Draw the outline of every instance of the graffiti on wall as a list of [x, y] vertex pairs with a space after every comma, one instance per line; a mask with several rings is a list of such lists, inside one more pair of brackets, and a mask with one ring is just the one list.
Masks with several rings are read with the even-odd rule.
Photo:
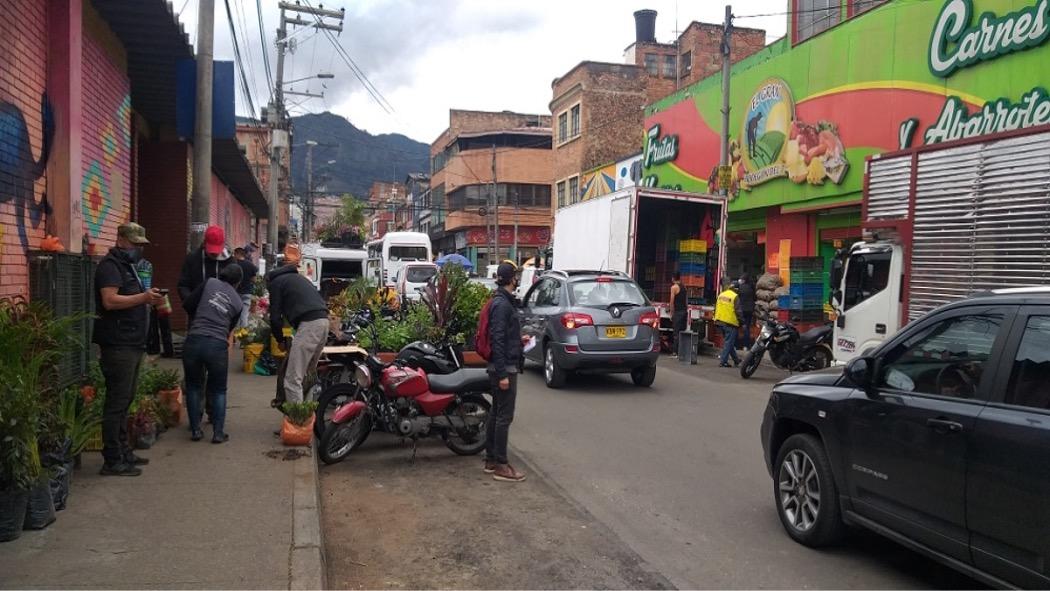
[[581, 188], [580, 190], [581, 200], [589, 200], [611, 192], [616, 190], [616, 175], [615, 164], [611, 164], [583, 174], [581, 178]]
[[[81, 183], [81, 208], [87, 229], [93, 237], [99, 238], [107, 218], [115, 207], [121, 207], [125, 201], [124, 178], [131, 146], [131, 123], [130, 96], [125, 95], [110, 117], [100, 127], [94, 156], [88, 161]], [[87, 149], [84, 156], [88, 156]]]
[[13, 204], [18, 233], [23, 250], [28, 250], [29, 246], [26, 225], [27, 219], [34, 229], [39, 227], [45, 215], [51, 214], [51, 210], [45, 191], [40, 200], [36, 200], [34, 193], [35, 182], [44, 176], [54, 134], [54, 121], [51, 108], [46, 95], [42, 95], [40, 107], [43, 126], [42, 148], [38, 159], [33, 157], [29, 128], [21, 110], [11, 103], [0, 101], [0, 204], [9, 202]]

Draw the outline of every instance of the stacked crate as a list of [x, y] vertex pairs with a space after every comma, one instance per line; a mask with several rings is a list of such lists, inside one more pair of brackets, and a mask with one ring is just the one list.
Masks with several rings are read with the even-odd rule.
[[789, 295], [779, 296], [778, 301], [779, 312], [778, 319], [782, 321], [789, 321], [800, 324], [820, 323], [824, 321], [824, 280], [823, 271], [824, 263], [822, 257], [791, 257], [789, 267]]
[[688, 304], [699, 305], [703, 303], [703, 293], [705, 285], [707, 253], [707, 241], [696, 239], [679, 240], [678, 267], [681, 277], [681, 283], [686, 289]]

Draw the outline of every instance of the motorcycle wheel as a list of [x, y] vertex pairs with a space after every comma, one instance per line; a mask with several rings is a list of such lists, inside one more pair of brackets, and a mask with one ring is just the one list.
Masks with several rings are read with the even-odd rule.
[[318, 399], [318, 404], [315, 413], [314, 430], [316, 438], [321, 439], [325, 429], [331, 421], [332, 416], [338, 407], [354, 399], [359, 394], [355, 383], [338, 383], [325, 388]]
[[372, 421], [370, 414], [367, 410], [346, 423], [339, 424], [331, 423], [326, 427], [318, 443], [318, 453], [322, 461], [329, 465], [337, 463], [345, 459], [351, 452], [362, 444], [371, 431]]
[[476, 427], [468, 430], [460, 431], [451, 430], [445, 433], [443, 437], [447, 447], [455, 453], [462, 456], [476, 455], [486, 448], [487, 436], [486, 425], [490, 418], [491, 405], [482, 395], [472, 395], [464, 397], [460, 404], [450, 407], [445, 413], [449, 415], [459, 415], [458, 410], [462, 408], [464, 414], [470, 417], [480, 417], [481, 421]]
[[743, 362], [740, 366], [740, 374], [742, 378], [747, 379], [751, 377], [760, 365], [763, 356], [763, 352], [756, 352], [753, 350], [747, 353]]
[[812, 352], [810, 366], [812, 370], [820, 370], [830, 367], [832, 362], [832, 355], [825, 347], [818, 347]]

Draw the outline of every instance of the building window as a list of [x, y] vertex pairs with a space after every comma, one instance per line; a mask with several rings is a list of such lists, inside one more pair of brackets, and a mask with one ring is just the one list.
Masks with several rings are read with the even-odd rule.
[[687, 51], [681, 55], [680, 64], [680, 71], [684, 74], [688, 74], [691, 70], [692, 60], [692, 56], [691, 51]]
[[654, 77], [659, 75], [659, 66], [658, 57], [656, 54], [648, 53], [644, 55], [644, 62], [645, 68], [649, 75]]
[[571, 136], [575, 137], [581, 134], [581, 107], [579, 103], [571, 108], [570, 112], [571, 116], [570, 115]]
[[852, 17], [868, 11], [878, 6], [887, 2], [889, 0], [849, 0], [849, 16]]
[[794, 43], [800, 43], [838, 24], [841, 19], [841, 0], [793, 0], [795, 30]]
[[676, 78], [676, 73], [675, 69], [676, 63], [675, 55], [669, 54], [663, 55], [663, 76], [667, 78]]
[[564, 112], [559, 115], [558, 120], [558, 142], [561, 143], [567, 141], [568, 137], [568, 113]]
[[569, 179], [568, 182], [568, 197], [570, 203], [577, 203], [579, 200], [579, 177], [577, 176]]
[[557, 183], [557, 204], [558, 208], [563, 208], [566, 204], [566, 181], [562, 181]]

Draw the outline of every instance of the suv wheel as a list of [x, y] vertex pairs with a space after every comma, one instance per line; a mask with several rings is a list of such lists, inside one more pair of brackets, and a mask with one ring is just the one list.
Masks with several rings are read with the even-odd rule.
[[779, 517], [786, 531], [795, 541], [811, 547], [826, 546], [840, 539], [844, 531], [839, 504], [838, 493], [827, 455], [819, 439], [809, 434], [797, 434], [788, 438], [781, 447], [774, 465], [774, 492]]
[[547, 344], [544, 348], [544, 377], [546, 385], [550, 388], [554, 389], [561, 388], [565, 383], [567, 375], [566, 371], [558, 366], [554, 353], [553, 347]]
[[652, 385], [656, 376], [656, 365], [636, 368], [631, 371], [631, 377], [634, 384], [641, 387], [648, 387]]

